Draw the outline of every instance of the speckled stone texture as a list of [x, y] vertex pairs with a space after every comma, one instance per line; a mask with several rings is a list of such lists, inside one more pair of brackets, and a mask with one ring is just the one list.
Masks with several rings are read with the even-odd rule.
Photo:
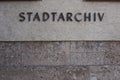
[[94, 42], [90, 41], [80, 41], [72, 42], [74, 41], [70, 42], [0, 42], [0, 80], [120, 80], [120, 42], [115, 42], [111, 41], [107, 42], [98, 41]]

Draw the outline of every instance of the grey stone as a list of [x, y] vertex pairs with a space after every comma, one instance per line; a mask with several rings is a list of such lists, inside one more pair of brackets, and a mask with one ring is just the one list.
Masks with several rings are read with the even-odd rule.
[[120, 50], [119, 51], [120, 46], [120, 42], [115, 41], [117, 42], [112, 41], [104, 42], [100, 41], [96, 42], [97, 41], [92, 42], [88, 41], [66, 42], [41, 42], [37, 41], [39, 42], [0, 42], [0, 80], [119, 80], [120, 78], [119, 54]]
[[82, 53], [100, 53], [101, 52], [102, 53], [106, 51], [105, 47], [106, 48], [108, 47], [105, 45], [108, 45], [104, 42], [97, 42], [87, 41], [85, 42], [79, 41], [75, 42], [71, 42], [71, 43], [70, 47], [71, 45], [70, 50], [71, 52], [75, 52], [79, 53], [77, 52]]
[[[5, 2], [1, 2], [0, 5], [0, 26], [1, 24], [0, 31], [0, 41], [53, 41], [70, 40], [74, 41], [75, 40], [120, 40], [120, 33], [119, 35], [120, 30], [119, 26], [120, 24], [119, 22], [120, 18], [119, 16], [120, 12], [117, 11], [120, 11], [120, 6], [118, 2], [110, 3], [112, 2], [90, 2], [90, 3], [86, 1], [86, 2], [82, 0], [70, 0], [72, 1], [66, 0], [44, 0], [42, 1], [22, 1], [18, 2], [16, 1], [12, 1], [8, 3], [7, 1]], [[85, 22], [84, 21], [80, 22], [73, 21], [69, 22], [65, 22], [61, 21], [59, 22], [57, 21], [53, 22], [52, 19], [49, 20], [45, 22], [40, 21], [33, 21], [29, 22], [29, 21], [20, 22], [19, 12], [20, 14], [21, 12], [25, 12], [26, 14], [25, 18], [28, 19], [27, 11], [28, 12], [33, 12], [32, 17], [33, 18], [36, 12], [37, 14], [37, 11], [40, 15], [40, 19], [42, 17], [42, 13], [44, 12], [48, 12], [50, 14], [51, 12], [55, 12], [59, 13], [56, 17], [58, 18], [60, 13], [63, 12], [63, 14], [70, 12], [74, 14], [79, 13], [83, 13], [80, 19], [83, 18], [85, 12], [92, 13], [92, 15], [95, 13], [105, 13], [104, 17], [102, 22], [98, 20], [99, 21], [94, 22], [93, 19], [90, 23], [89, 21]], [[92, 17], [91, 17], [92, 19], [94, 18]]]
[[120, 47], [119, 42], [81, 42], [83, 41], [79, 42], [80, 41], [76, 42], [0, 42], [0, 66], [12, 66], [23, 65], [105, 65], [103, 64], [110, 65], [118, 65], [120, 64], [119, 60], [120, 61], [119, 55], [120, 51], [119, 49]]
[[68, 58], [69, 53], [68, 50], [69, 52], [68, 47], [70, 46], [68, 46], [69, 44], [68, 43], [56, 42], [53, 43], [51, 42], [52, 43], [48, 42], [43, 43], [35, 42], [37, 43], [27, 44], [22, 44], [22, 50], [21, 48], [22, 54], [22, 61], [23, 65], [64, 65], [68, 64], [69, 60], [69, 56]]
[[[22, 72], [21, 70], [19, 71], [8, 71], [4, 74], [5, 73], [0, 72], [1, 73], [0, 75], [0, 79], [5, 80], [89, 80], [89, 71], [88, 67], [82, 66], [57, 66], [59, 67], [55, 66], [51, 67], [52, 66], [45, 67], [44, 65], [44, 69], [41, 67], [37, 68], [37, 71], [36, 69], [35, 71], [36, 67], [34, 66], [35, 67], [31, 66], [34, 68], [31, 68], [32, 69], [30, 73], [28, 70], [31, 69], [28, 67], [29, 69], [26, 68], [27, 70], [26, 72]], [[23, 70], [23, 67], [22, 68]]]
[[104, 65], [102, 66], [90, 66], [90, 80], [119, 80], [120, 78], [120, 66], [110, 65], [112, 66], [108, 65]]
[[120, 78], [120, 66], [116, 66], [115, 69], [115, 73], [114, 71], [115, 76], [115, 80], [119, 80]]
[[70, 57], [71, 61], [71, 65], [103, 65], [104, 63], [104, 53], [86, 53], [82, 52], [84, 53], [80, 52], [82, 53], [71, 53]]
[[20, 45], [19, 43], [13, 43], [15, 42], [11, 43], [5, 42], [7, 43], [0, 43], [0, 65], [3, 66], [17, 65], [21, 65], [22, 63], [22, 57]]
[[110, 46], [106, 48], [108, 48], [105, 53], [105, 59], [104, 63], [106, 64], [113, 65], [120, 65], [120, 42], [113, 42], [108, 45]]
[[114, 74], [115, 69], [114, 66], [111, 66], [105, 65], [103, 66], [90, 66], [90, 80], [115, 80], [115, 72]]

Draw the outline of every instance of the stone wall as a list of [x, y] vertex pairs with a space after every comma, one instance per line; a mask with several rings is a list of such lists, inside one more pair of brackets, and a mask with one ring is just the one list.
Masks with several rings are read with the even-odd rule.
[[99, 41], [95, 42], [87, 41], [80, 41], [72, 42], [68, 41], [70, 42], [0, 42], [0, 80], [120, 80], [120, 42], [111, 42], [113, 41], [105, 42]]

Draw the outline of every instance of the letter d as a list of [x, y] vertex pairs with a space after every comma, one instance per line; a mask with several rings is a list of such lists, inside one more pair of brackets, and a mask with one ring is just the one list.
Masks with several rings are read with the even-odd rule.
[[49, 13], [45, 12], [43, 14], [43, 22], [47, 21], [48, 20], [50, 16], [49, 17]]

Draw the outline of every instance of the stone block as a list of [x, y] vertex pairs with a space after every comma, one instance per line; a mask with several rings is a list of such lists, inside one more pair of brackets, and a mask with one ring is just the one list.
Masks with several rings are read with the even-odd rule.
[[108, 48], [106, 52], [105, 53], [105, 59], [103, 60], [105, 60], [104, 63], [104, 64], [113, 65], [120, 65], [120, 42], [113, 42], [108, 45], [110, 46], [106, 48]]
[[6, 43], [2, 42], [4, 43], [0, 43], [0, 66], [4, 66], [17, 65], [21, 65], [22, 64], [21, 61], [22, 57], [20, 45], [21, 44], [17, 43], [12, 42], [14, 43], [4, 42]]
[[107, 66], [103, 65], [105, 66], [90, 66], [90, 80], [116, 80], [115, 77], [115, 72], [114, 74], [115, 69], [114, 66]]
[[69, 60], [68, 57], [69, 54], [68, 45], [67, 43], [57, 42], [50, 42], [52, 43], [48, 42], [42, 42], [44, 43], [40, 42], [41, 43], [37, 42], [35, 43], [28, 43], [22, 44], [22, 50], [21, 48], [22, 56], [22, 61], [23, 65], [67, 65], [69, 61], [67, 60]]
[[71, 62], [71, 65], [103, 65], [104, 61], [104, 53], [86, 53], [82, 52], [84, 53], [80, 52], [82, 53], [78, 52], [80, 53], [71, 53], [70, 56], [71, 61], [70, 59]]
[[24, 71], [23, 70], [19, 71], [15, 72], [17, 71], [13, 71], [9, 72], [10, 71], [5, 72], [5, 74], [0, 72], [1, 73], [0, 75], [0, 79], [3, 80], [89, 80], [89, 71], [88, 67], [84, 66], [51, 66], [47, 67], [49, 66], [39, 67], [41, 66], [37, 67], [33, 66], [30, 68], [29, 67], [25, 69], [28, 69]]
[[94, 52], [99, 53], [97, 52], [101, 53], [99, 52], [105, 52], [106, 48], [105, 50], [106, 44], [105, 42], [97, 42], [91, 41], [93, 42], [89, 41], [84, 42], [80, 41], [82, 42], [77, 41], [79, 42], [71, 42], [70, 45], [71, 45], [70, 50], [72, 52], [83, 52], [96, 53]]

